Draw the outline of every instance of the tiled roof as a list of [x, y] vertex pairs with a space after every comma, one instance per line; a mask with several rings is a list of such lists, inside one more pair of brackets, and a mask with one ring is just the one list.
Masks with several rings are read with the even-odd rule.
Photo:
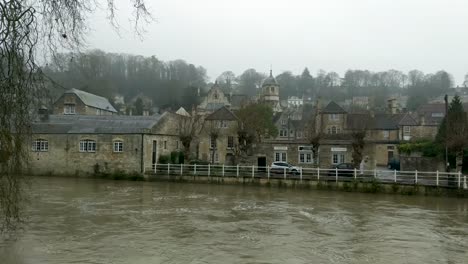
[[112, 112], [116, 113], [117, 111], [110, 103], [108, 99], [106, 98], [80, 90], [76, 89], [73, 88], [65, 92], [65, 94], [74, 94], [80, 98], [80, 99], [85, 105]]
[[104, 116], [76, 115], [50, 115], [48, 120], [34, 122], [32, 126], [33, 133], [46, 134], [133, 134], [148, 133], [149, 130], [156, 126], [163, 115], [143, 116], [116, 116], [118, 115]]
[[337, 114], [346, 113], [346, 112], [343, 108], [333, 101], [331, 101], [322, 111], [322, 113], [329, 114]]
[[238, 118], [228, 109], [224, 106], [223, 106], [208, 116], [207, 115], [206, 120], [227, 120], [231, 121], [238, 120]]

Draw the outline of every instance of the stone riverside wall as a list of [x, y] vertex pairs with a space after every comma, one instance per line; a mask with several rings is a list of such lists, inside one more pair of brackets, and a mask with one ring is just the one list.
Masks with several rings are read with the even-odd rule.
[[315, 190], [333, 190], [353, 192], [376, 193], [402, 194], [407, 195], [420, 195], [443, 196], [452, 196], [468, 198], [468, 190], [438, 187], [432, 186], [410, 185], [404, 185], [387, 183], [369, 182], [341, 182], [327, 181], [305, 180], [301, 181], [297, 179], [272, 179], [245, 177], [229, 177], [189, 176], [165, 176], [147, 175], [147, 180], [154, 181], [164, 181], [183, 182], [200, 183], [242, 185], [263, 186], [270, 187], [293, 188], [299, 188]]

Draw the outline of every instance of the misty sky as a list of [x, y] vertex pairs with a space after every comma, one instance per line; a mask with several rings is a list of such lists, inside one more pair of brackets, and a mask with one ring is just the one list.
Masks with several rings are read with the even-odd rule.
[[205, 67], [211, 80], [224, 71], [232, 70], [237, 76], [250, 67], [266, 73], [272, 63], [275, 75], [286, 69], [298, 75], [307, 66], [314, 76], [318, 69], [338, 72], [342, 77], [347, 69], [368, 69], [372, 71], [395, 69], [406, 72], [416, 68], [427, 73], [443, 69], [453, 74], [456, 85], [460, 85], [468, 69], [468, 0], [290, 0], [286, 1], [274, 0], [146, 0], [156, 21], [146, 27], [146, 32], [143, 42], [131, 32], [129, 0], [116, 0], [119, 10], [120, 36], [110, 27], [104, 11], [93, 14], [88, 48], [97, 48], [110, 52], [138, 54], [147, 56], [154, 55], [163, 60], [183, 59], [191, 63]]

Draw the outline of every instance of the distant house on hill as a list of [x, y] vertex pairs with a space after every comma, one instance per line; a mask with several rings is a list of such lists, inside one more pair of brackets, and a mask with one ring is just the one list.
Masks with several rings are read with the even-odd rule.
[[112, 115], [117, 114], [117, 111], [112, 105], [107, 98], [92, 94], [81, 90], [75, 89], [71, 89], [62, 94], [59, 98], [54, 104], [53, 113], [59, 115]]

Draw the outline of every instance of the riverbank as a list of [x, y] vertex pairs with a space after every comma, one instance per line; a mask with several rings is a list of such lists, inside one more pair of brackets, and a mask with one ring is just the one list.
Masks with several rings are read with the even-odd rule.
[[145, 180], [152, 181], [163, 181], [193, 183], [214, 184], [239, 185], [243, 185], [260, 186], [274, 188], [292, 188], [309, 189], [351, 192], [366, 193], [384, 193], [389, 194], [412, 195], [439, 196], [446, 196], [464, 198], [468, 198], [468, 190], [463, 189], [421, 185], [415, 184], [383, 183], [377, 180], [365, 181], [354, 181], [356, 180], [345, 181], [309, 180], [303, 180], [291, 178], [284, 179], [272, 178], [233, 177], [218, 177], [186, 175], [179, 176], [150, 175], [146, 175]]

